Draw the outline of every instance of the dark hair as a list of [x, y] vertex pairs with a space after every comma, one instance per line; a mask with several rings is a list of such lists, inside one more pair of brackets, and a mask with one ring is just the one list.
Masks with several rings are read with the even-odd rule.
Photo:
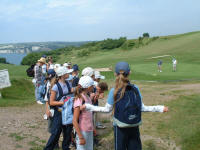
[[102, 92], [103, 91], [107, 91], [108, 90], [108, 86], [106, 82], [100, 82], [98, 85]]

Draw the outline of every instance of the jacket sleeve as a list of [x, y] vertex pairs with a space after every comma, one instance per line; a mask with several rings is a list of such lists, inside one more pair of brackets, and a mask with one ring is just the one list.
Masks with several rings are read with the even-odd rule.
[[86, 110], [96, 112], [101, 112], [108, 113], [112, 111], [113, 107], [114, 106], [107, 103], [106, 104], [104, 107], [96, 106], [89, 104], [85, 104], [86, 108]]
[[147, 106], [142, 103], [141, 111], [146, 112], [163, 112], [164, 110], [164, 106], [163, 105], [151, 106]]

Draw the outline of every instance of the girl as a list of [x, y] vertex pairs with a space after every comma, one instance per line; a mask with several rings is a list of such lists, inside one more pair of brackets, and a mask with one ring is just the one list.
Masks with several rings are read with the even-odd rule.
[[[94, 111], [98, 112], [110, 112], [114, 107], [114, 112], [113, 110], [114, 115], [113, 119], [115, 143], [115, 150], [141, 150], [142, 148], [140, 137], [139, 126], [141, 123], [141, 111], [162, 112], [167, 112], [168, 108], [164, 106], [145, 106], [142, 102], [142, 97], [137, 86], [135, 85], [131, 85], [129, 80], [128, 77], [130, 74], [130, 68], [128, 63], [124, 62], [120, 62], [116, 64], [115, 69], [116, 80], [115, 83], [115, 88], [112, 88], [109, 93], [107, 102], [105, 106], [106, 107], [100, 107], [87, 104], [85, 104], [86, 110]], [[135, 104], [135, 106], [129, 107], [131, 101], [136, 102], [131, 104]], [[133, 111], [135, 108], [135, 114], [129, 115], [129, 113]], [[128, 105], [127, 109], [129, 110], [126, 112], [125, 105]], [[127, 112], [127, 116], [122, 114]], [[125, 110], [124, 113], [121, 109]]]
[[69, 145], [71, 141], [72, 124], [63, 126], [62, 123], [62, 115], [60, 109], [60, 105], [61, 107], [64, 103], [63, 101], [65, 96], [69, 93], [69, 88], [67, 85], [66, 80], [69, 76], [69, 72], [70, 74], [72, 72], [71, 68], [70, 70], [64, 67], [60, 67], [56, 69], [56, 73], [58, 77], [58, 82], [52, 87], [51, 92], [50, 99], [50, 103], [51, 109], [54, 109], [54, 114], [52, 120], [51, 135], [48, 141], [44, 150], [53, 150], [58, 142], [61, 133], [63, 130], [63, 136], [62, 149], [65, 150], [69, 150]]
[[75, 92], [74, 111], [73, 124], [75, 129], [78, 136], [76, 138], [77, 150], [93, 150], [93, 125], [92, 112], [91, 112], [84, 110], [82, 112], [82, 107], [81, 107], [84, 103], [91, 104], [93, 103], [88, 95], [88, 93], [92, 92], [94, 84], [94, 82], [91, 77], [87, 76], [82, 76], [79, 81], [79, 85], [77, 87]]

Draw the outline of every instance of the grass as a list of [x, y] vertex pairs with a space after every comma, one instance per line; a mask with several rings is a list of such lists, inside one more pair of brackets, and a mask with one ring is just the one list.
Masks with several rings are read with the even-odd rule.
[[7, 88], [1, 89], [2, 97], [0, 100], [0, 107], [15, 106], [22, 106], [29, 105], [34, 103], [34, 89], [33, 85], [29, 80], [21, 79], [12, 79], [11, 82], [12, 86]]
[[15, 138], [16, 141], [20, 141], [24, 139], [25, 137], [26, 139], [26, 137], [19, 135], [22, 133], [12, 133], [8, 136], [14, 138]]
[[[142, 126], [142, 134], [152, 135], [154, 137], [160, 137], [161, 139], [165, 139], [165, 141], [169, 141], [169, 145], [171, 140], [175, 142], [177, 146], [181, 146], [181, 150], [199, 150], [200, 148], [200, 130], [199, 128], [200, 124], [200, 120], [199, 116], [200, 112], [199, 106], [200, 108], [200, 95], [198, 95], [182, 96], [180, 93], [180, 97], [171, 101], [166, 103], [165, 105], [169, 107], [169, 112], [165, 114], [161, 114], [157, 113], [152, 116], [154, 117], [148, 117], [152, 115], [148, 114], [143, 114], [143, 119], [144, 119], [149, 123]], [[150, 144], [145, 142], [143, 143], [144, 147], [148, 146]], [[154, 146], [158, 146], [156, 145], [154, 141]], [[144, 126], [146, 126], [144, 130], [143, 129]]]

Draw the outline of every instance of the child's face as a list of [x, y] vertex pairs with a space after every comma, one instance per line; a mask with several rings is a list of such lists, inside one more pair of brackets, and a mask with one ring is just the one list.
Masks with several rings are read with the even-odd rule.
[[64, 77], [65, 79], [69, 78], [69, 74], [65, 74]]
[[91, 86], [88, 88], [88, 92], [92, 92], [93, 90], [93, 86]]

